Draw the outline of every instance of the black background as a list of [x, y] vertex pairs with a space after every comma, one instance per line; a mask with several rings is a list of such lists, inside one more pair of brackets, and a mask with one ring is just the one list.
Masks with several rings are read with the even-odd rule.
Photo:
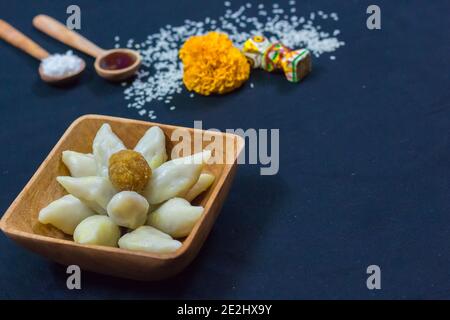
[[[366, 27], [368, 1], [297, 1], [297, 14], [308, 14], [312, 11], [338, 12], [340, 20], [332, 25], [341, 30], [340, 38], [347, 44], [335, 52], [336, 60], [332, 61], [327, 53], [314, 60], [314, 72], [302, 84], [290, 85], [282, 76], [259, 72], [252, 73], [253, 90], [248, 86], [226, 96], [189, 98], [187, 93], [175, 96], [175, 112], [162, 104], [154, 104], [158, 122], [192, 127], [194, 120], [203, 120], [204, 128], [280, 128], [280, 173], [274, 176], [259, 176], [259, 166], [241, 165], [226, 203], [208, 239], [196, 260], [177, 277], [159, 283], [143, 283], [83, 272], [81, 291], [67, 291], [65, 268], [26, 251], [0, 234], [0, 298], [248, 298], [448, 298], [450, 290], [450, 185], [450, 147], [449, 143], [450, 107], [449, 53], [450, 5], [448, 1], [376, 1], [382, 12], [382, 30], [370, 31]], [[50, 87], [40, 81], [37, 72], [38, 62], [0, 41], [0, 211], [5, 211], [71, 122], [82, 114], [93, 113], [143, 119], [133, 110], [127, 109], [121, 86], [108, 83], [96, 76], [90, 58], [80, 54], [88, 63], [87, 71], [78, 86], [67, 90]], [[0, 16], [33, 38], [51, 52], [63, 52], [68, 48], [32, 28], [31, 21], [36, 14], [46, 13], [64, 22], [68, 4], [78, 4], [82, 11], [82, 34], [106, 48], [113, 46], [114, 35], [141, 40], [166, 24], [179, 25], [187, 18], [194, 20], [220, 16], [225, 11], [222, 1], [10, 1], [0, 0]], [[366, 267], [372, 264], [380, 265], [382, 273], [382, 290], [370, 292], [366, 287]], [[243, 2], [232, 1], [234, 7]], [[287, 7], [287, 0], [278, 2]]]

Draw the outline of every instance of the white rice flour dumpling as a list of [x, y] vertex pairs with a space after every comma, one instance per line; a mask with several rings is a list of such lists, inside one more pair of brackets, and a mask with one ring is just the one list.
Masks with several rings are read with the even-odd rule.
[[146, 199], [142, 196], [136, 192], [132, 191], [123, 191], [118, 193], [112, 198], [107, 207], [107, 211], [108, 215], [117, 225], [129, 228], [134, 229], [142, 225], [146, 222], [149, 205]]
[[93, 176], [97, 175], [96, 170], [96, 163], [93, 154], [85, 154], [73, 151], [66, 150], [62, 152], [62, 160], [69, 170], [72, 177], [78, 177]]
[[202, 215], [204, 208], [200, 206], [192, 206], [187, 200], [180, 198], [174, 198], [169, 200], [162, 205], [155, 211], [150, 214], [148, 218], [147, 224], [156, 228], [170, 235], [175, 238], [180, 238], [189, 235], [195, 224]]
[[154, 170], [149, 182], [143, 193], [143, 194], [151, 205], [161, 203], [169, 199], [186, 193], [197, 181], [204, 165], [211, 156], [211, 151], [205, 150], [202, 152], [185, 157], [174, 159], [164, 163]]
[[108, 216], [100, 215], [95, 215], [87, 218], [82, 221], [76, 228], [74, 232], [74, 241], [81, 244], [101, 245], [106, 246], [117, 247], [118, 241], [121, 234], [120, 229]]
[[182, 246], [182, 243], [178, 241], [173, 239], [168, 235], [150, 226], [142, 226], [131, 232], [124, 235], [120, 238], [118, 243], [120, 248], [132, 250], [145, 251], [155, 253], [169, 253], [175, 251]]
[[50, 224], [67, 234], [72, 235], [78, 224], [86, 218], [95, 214], [96, 213], [77, 198], [72, 195], [66, 195], [52, 202], [39, 212], [38, 221], [44, 224]]
[[116, 191], [110, 182], [108, 178], [100, 177], [83, 177], [77, 178], [65, 176], [60, 176], [55, 179], [66, 189], [64, 190], [83, 201], [86, 205], [95, 211], [100, 214], [106, 214], [106, 209], [109, 202], [116, 192]]
[[215, 176], [209, 173], [202, 173], [199, 178], [197, 182], [191, 187], [183, 197], [184, 198], [188, 201], [190, 202], [195, 199], [198, 195], [205, 191], [211, 186], [215, 179]]
[[154, 170], [167, 160], [166, 145], [166, 139], [164, 133], [158, 126], [154, 126], [148, 129], [144, 135], [139, 141], [135, 147], [134, 150], [142, 154], [148, 163], [151, 169]]
[[93, 154], [96, 162], [97, 170], [97, 175], [104, 177], [108, 177], [109, 157], [110, 159], [111, 155], [121, 150], [126, 149], [122, 141], [115, 135], [110, 126], [110, 125], [105, 123], [98, 131], [94, 139], [93, 144]]

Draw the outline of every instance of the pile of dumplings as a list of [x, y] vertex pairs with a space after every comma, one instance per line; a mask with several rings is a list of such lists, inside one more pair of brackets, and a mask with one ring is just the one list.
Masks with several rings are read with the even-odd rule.
[[211, 152], [207, 150], [185, 157], [168, 160], [165, 142], [165, 135], [158, 126], [151, 126], [133, 149], [142, 155], [151, 169], [151, 175], [144, 189], [139, 192], [128, 190], [118, 191], [110, 181], [108, 169], [110, 157], [126, 148], [123, 143], [112, 130], [109, 124], [104, 123], [98, 131], [93, 142], [93, 154], [85, 154], [73, 151], [63, 151], [62, 160], [69, 170], [71, 176], [60, 176], [56, 178], [59, 183], [69, 194], [54, 201], [40, 211], [38, 219], [42, 224], [50, 224], [67, 234], [72, 235], [75, 243], [106, 246], [157, 253], [170, 253], [180, 248], [182, 244], [178, 239], [188, 236], [205, 209], [200, 206], [193, 206], [190, 202], [210, 187], [215, 178], [212, 174], [203, 172], [204, 166], [211, 156]]

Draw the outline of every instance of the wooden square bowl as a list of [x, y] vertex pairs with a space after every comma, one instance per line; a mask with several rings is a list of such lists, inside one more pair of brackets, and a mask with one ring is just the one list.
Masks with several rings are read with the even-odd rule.
[[[75, 264], [85, 270], [138, 280], [156, 280], [169, 277], [179, 272], [189, 264], [197, 254], [208, 235], [229, 191], [236, 169], [236, 161], [245, 144], [242, 138], [232, 134], [201, 130], [113, 117], [96, 115], [86, 115], [73, 122], [1, 219], [0, 226], [6, 235], [25, 247], [52, 260], [65, 265]], [[114, 131], [128, 148], [132, 149], [148, 128], [155, 125], [159, 126], [165, 133], [168, 156], [176, 142], [172, 142], [169, 138], [175, 129], [184, 129], [191, 138], [193, 147], [195, 135], [203, 134], [202, 144], [204, 148], [219, 137], [225, 142], [212, 153], [221, 153], [231, 161], [220, 164], [207, 164], [206, 170], [212, 172], [216, 178], [212, 186], [194, 201], [204, 207], [204, 213], [193, 229], [189, 236], [184, 239], [182, 247], [172, 254], [157, 254], [100, 246], [76, 244], [71, 237], [51, 226], [40, 224], [37, 218], [40, 210], [66, 193], [56, 180], [57, 176], [70, 174], [61, 159], [63, 150], [70, 150], [87, 153], [92, 151], [92, 143], [97, 131], [103, 123], [109, 123]]]

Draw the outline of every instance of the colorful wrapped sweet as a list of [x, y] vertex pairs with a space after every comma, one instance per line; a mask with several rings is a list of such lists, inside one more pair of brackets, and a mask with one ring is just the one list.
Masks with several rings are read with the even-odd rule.
[[289, 48], [278, 42], [272, 43], [266, 38], [262, 36], [253, 36], [244, 43], [242, 51], [250, 62], [253, 68], [261, 68], [264, 70], [271, 72], [282, 69], [288, 81], [293, 82], [300, 82], [305, 76], [311, 72], [312, 68], [311, 53], [306, 49], [292, 50]]

